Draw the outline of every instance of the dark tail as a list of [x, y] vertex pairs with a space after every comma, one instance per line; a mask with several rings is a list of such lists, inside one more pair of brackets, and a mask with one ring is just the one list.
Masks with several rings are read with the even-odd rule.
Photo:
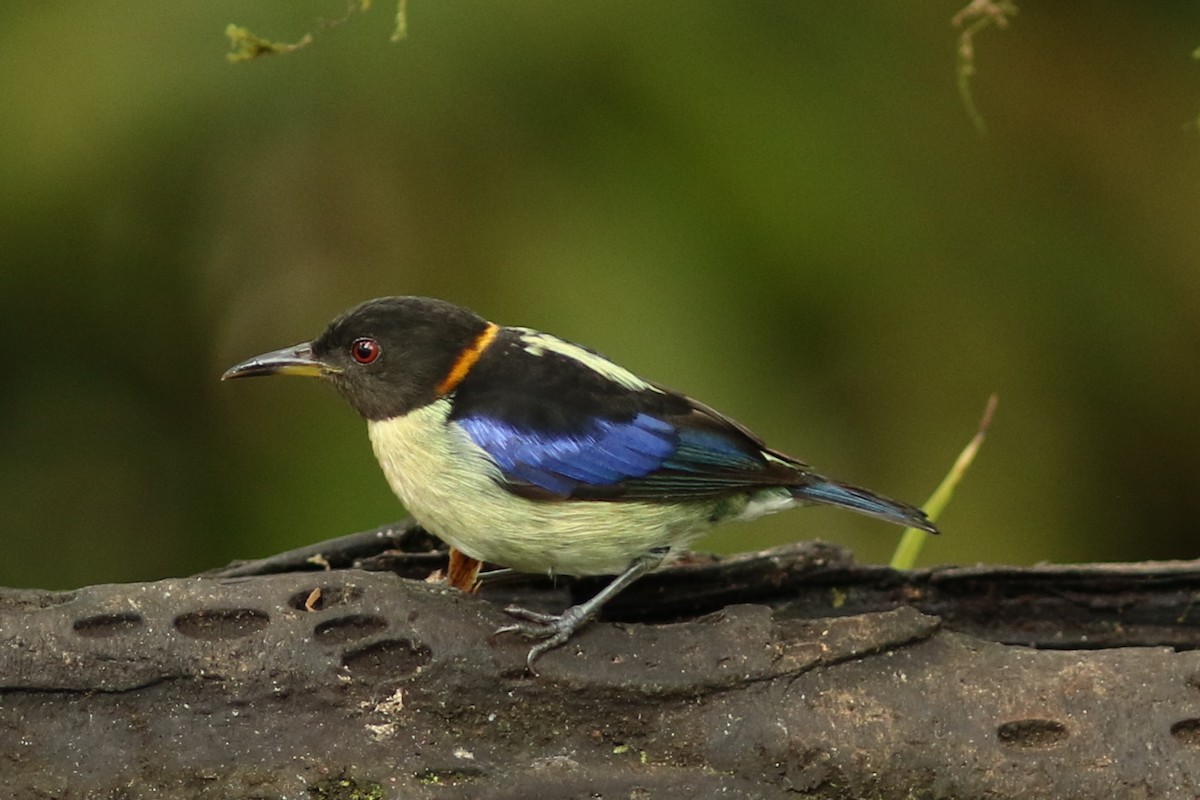
[[793, 495], [798, 501], [834, 505], [900, 525], [922, 529], [933, 534], [939, 533], [938, 528], [930, 521], [922, 510], [858, 487], [824, 478], [817, 475], [810, 475], [811, 484], [789, 487]]

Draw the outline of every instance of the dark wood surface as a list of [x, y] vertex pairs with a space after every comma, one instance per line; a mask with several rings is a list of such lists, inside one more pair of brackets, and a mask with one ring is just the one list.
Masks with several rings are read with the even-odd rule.
[[503, 603], [558, 609], [594, 590], [597, 582], [493, 577], [473, 596], [421, 580], [445, 562], [431, 538], [403, 523], [190, 578], [52, 592], [0, 589], [0, 796], [18, 798], [509, 798], [860, 798], [1001, 798], [1196, 797], [1200, 782], [1200, 643], [1193, 607], [1200, 594], [1200, 563], [1185, 562], [1034, 567], [957, 567], [900, 572], [855, 563], [842, 548], [815, 542], [720, 560], [697, 556], [639, 581], [607, 609], [607, 617], [540, 661], [537, 678], [523, 673], [526, 641], [490, 633], [506, 622]]

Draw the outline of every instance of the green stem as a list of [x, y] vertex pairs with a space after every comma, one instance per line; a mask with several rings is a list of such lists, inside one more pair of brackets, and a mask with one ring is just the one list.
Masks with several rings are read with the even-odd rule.
[[[945, 477], [924, 505], [923, 509], [931, 520], [936, 520], [949, 502], [955, 489], [972, 463], [987, 434], [998, 400], [997, 394], [992, 394], [988, 401], [977, 432], [960, 454]], [[910, 569], [914, 566], [928, 534], [920, 529], [908, 528], [904, 533], [889, 565], [894, 569]]]

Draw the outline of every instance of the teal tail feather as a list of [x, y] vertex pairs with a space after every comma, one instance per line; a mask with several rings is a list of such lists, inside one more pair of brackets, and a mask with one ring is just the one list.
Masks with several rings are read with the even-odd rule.
[[810, 475], [811, 483], [789, 487], [793, 496], [801, 503], [813, 503], [833, 505], [907, 527], [919, 528], [933, 534], [940, 532], [921, 509], [891, 499], [862, 488], [828, 479], [815, 475]]

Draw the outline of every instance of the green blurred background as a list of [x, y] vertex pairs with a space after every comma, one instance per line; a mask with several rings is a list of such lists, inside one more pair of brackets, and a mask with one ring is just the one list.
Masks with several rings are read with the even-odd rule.
[[[0, 585], [57, 587], [178, 575], [386, 523], [402, 515], [373, 461], [362, 422], [324, 385], [284, 379], [221, 384], [217, 376], [238, 359], [312, 337], [343, 308], [375, 295], [428, 293], [467, 305], [497, 321], [539, 327], [590, 345], [644, 375], [684, 390], [746, 422], [773, 444], [835, 475], [920, 503], [969, 438], [990, 392], [1001, 395], [993, 433], [922, 557], [927, 564], [1195, 557], [1200, 506], [1200, 164], [1200, 66], [1189, 57], [1200, 40], [1200, 8], [1194, 3], [1024, 3], [1011, 28], [980, 35], [975, 96], [991, 132], [977, 134], [955, 89], [955, 3], [410, 1], [408, 40], [390, 44], [392, 5], [319, 33], [304, 52], [231, 66], [224, 57], [228, 21], [277, 39], [298, 39], [319, 16], [343, 13], [338, 2], [164, 3], [154, 0], [71, 1], [0, 6], [0, 493]], [[700, 546], [730, 552], [808, 536], [846, 542], [865, 560], [887, 560], [900, 531], [853, 515], [817, 508], [718, 531]]]

